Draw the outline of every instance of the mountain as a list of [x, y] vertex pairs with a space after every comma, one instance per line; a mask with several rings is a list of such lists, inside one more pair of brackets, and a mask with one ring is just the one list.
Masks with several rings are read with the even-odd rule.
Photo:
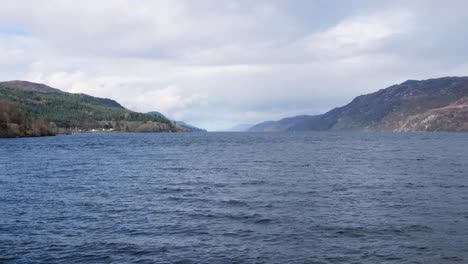
[[182, 127], [186, 128], [190, 130], [190, 132], [208, 132], [204, 129], [202, 129], [189, 124], [183, 121], [175, 121], [176, 124]]
[[301, 115], [302, 116], [297, 116], [293, 117], [285, 118], [278, 121], [266, 121], [258, 124], [248, 129], [249, 132], [267, 132], [286, 131], [303, 123], [306, 123], [311, 121], [318, 117], [315, 116]]
[[444, 77], [444, 78], [424, 80], [420, 81], [408, 80], [398, 85], [394, 85], [370, 94], [358, 96], [351, 102], [345, 106], [336, 108], [322, 115], [287, 118], [277, 121], [264, 122], [253, 127], [248, 131], [261, 132], [284, 131], [325, 131], [329, 130], [348, 131], [468, 131], [468, 77]]
[[167, 119], [170, 119], [168, 118], [164, 115], [161, 113], [157, 111], [154, 111], [150, 112], [146, 113], [146, 114], [159, 117]]
[[[183, 121], [172, 121], [172, 122], [181, 127], [187, 129], [188, 132], [207, 132], [206, 130], [196, 127], [187, 123]], [[149, 115], [165, 118], [168, 119], [165, 115], [157, 111], [153, 111], [145, 113]]]
[[64, 92], [58, 89], [49, 87], [49, 86], [42, 84], [25, 81], [16, 80], [12, 81], [0, 82], [0, 86], [9, 87], [9, 88], [13, 88], [24, 91], [40, 92], [47, 93], [64, 93]]
[[251, 124], [239, 124], [225, 131], [230, 132], [244, 132], [249, 130], [253, 125]]
[[[95, 97], [84, 94], [75, 94], [64, 92], [58, 89], [41, 84], [23, 81], [11, 81], [7, 82], [0, 82], [0, 101], [10, 109], [15, 108], [20, 112], [24, 119], [39, 120], [44, 120], [48, 127], [56, 129], [52, 133], [70, 133], [76, 131], [115, 131], [138, 132], [171, 132], [186, 131], [188, 130], [176, 125], [166, 118], [157, 116], [149, 115], [128, 110], [114, 100]], [[11, 123], [10, 118], [4, 117], [0, 129], [6, 131], [7, 123]], [[28, 133], [18, 133], [17, 136], [28, 136]], [[17, 124], [13, 127], [20, 127], [22, 124]]]

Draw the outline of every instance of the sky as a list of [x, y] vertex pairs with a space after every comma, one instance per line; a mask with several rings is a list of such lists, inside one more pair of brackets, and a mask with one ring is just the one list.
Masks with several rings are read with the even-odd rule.
[[438, 1], [410, 1], [257, 0], [253, 1], [215, 0], [108, 0], [93, 1], [51, 0], [47, 1], [27, 0], [0, 0], [0, 80], [25, 80], [42, 83], [71, 93], [82, 93], [116, 100], [129, 109], [141, 112], [158, 111], [175, 120], [181, 120], [212, 131], [224, 130], [239, 124], [250, 124], [304, 114], [319, 114], [347, 103], [356, 96], [372, 92], [406, 80], [468, 75], [468, 2], [452, 0]]

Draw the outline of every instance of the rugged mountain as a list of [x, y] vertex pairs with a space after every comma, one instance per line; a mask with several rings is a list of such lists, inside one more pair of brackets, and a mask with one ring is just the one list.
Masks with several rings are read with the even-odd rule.
[[398, 129], [401, 131], [460, 131], [458, 132], [468, 131], [468, 96], [461, 99], [444, 107], [432, 109], [420, 114], [412, 116]]
[[72, 94], [41, 84], [22, 81], [0, 82], [0, 100], [9, 104], [13, 104], [21, 113], [26, 118], [34, 120], [44, 119], [52, 127], [56, 127], [56, 133], [69, 133], [75, 131], [98, 131], [102, 130], [111, 131], [146, 132], [169, 132], [186, 131], [188, 130], [176, 125], [166, 118], [139, 113], [132, 111], [126, 109], [114, 100], [95, 97], [83, 94]]
[[251, 128], [250, 131], [299, 131], [304, 130], [319, 131], [334, 130], [357, 131], [468, 131], [468, 77], [446, 77], [420, 81], [410, 80], [378, 91], [374, 93], [359, 96], [347, 105], [336, 108], [322, 115], [297, 117], [284, 119], [274, 122], [262, 123]]

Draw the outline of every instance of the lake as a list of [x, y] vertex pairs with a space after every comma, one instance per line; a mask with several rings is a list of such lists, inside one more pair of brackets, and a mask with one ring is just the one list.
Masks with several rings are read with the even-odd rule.
[[325, 133], [177, 133], [155, 134], [87, 134], [38, 138], [0, 139], [0, 263], [425, 263], [468, 263], [468, 133]]

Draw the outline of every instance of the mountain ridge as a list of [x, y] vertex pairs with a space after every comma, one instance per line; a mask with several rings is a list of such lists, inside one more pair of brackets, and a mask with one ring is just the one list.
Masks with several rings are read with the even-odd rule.
[[17, 89], [19, 90], [36, 92], [51, 93], [66, 93], [56, 88], [53, 88], [44, 84], [36, 83], [27, 81], [17, 80], [11, 80], [13, 81], [8, 81], [0, 82], [0, 86], [3, 86]]
[[[345, 131], [468, 131], [468, 100], [463, 99], [468, 97], [468, 77], [444, 77], [418, 81], [414, 80], [408, 80], [402, 83], [385, 88], [372, 93], [358, 96], [346, 105], [335, 108], [322, 115], [301, 116], [304, 120], [292, 124], [292, 121], [299, 117], [286, 118], [265, 124], [264, 122], [254, 126], [248, 131], [255, 132], [301, 131], [326, 131], [330, 130]], [[456, 107], [445, 108], [456, 103]]]

